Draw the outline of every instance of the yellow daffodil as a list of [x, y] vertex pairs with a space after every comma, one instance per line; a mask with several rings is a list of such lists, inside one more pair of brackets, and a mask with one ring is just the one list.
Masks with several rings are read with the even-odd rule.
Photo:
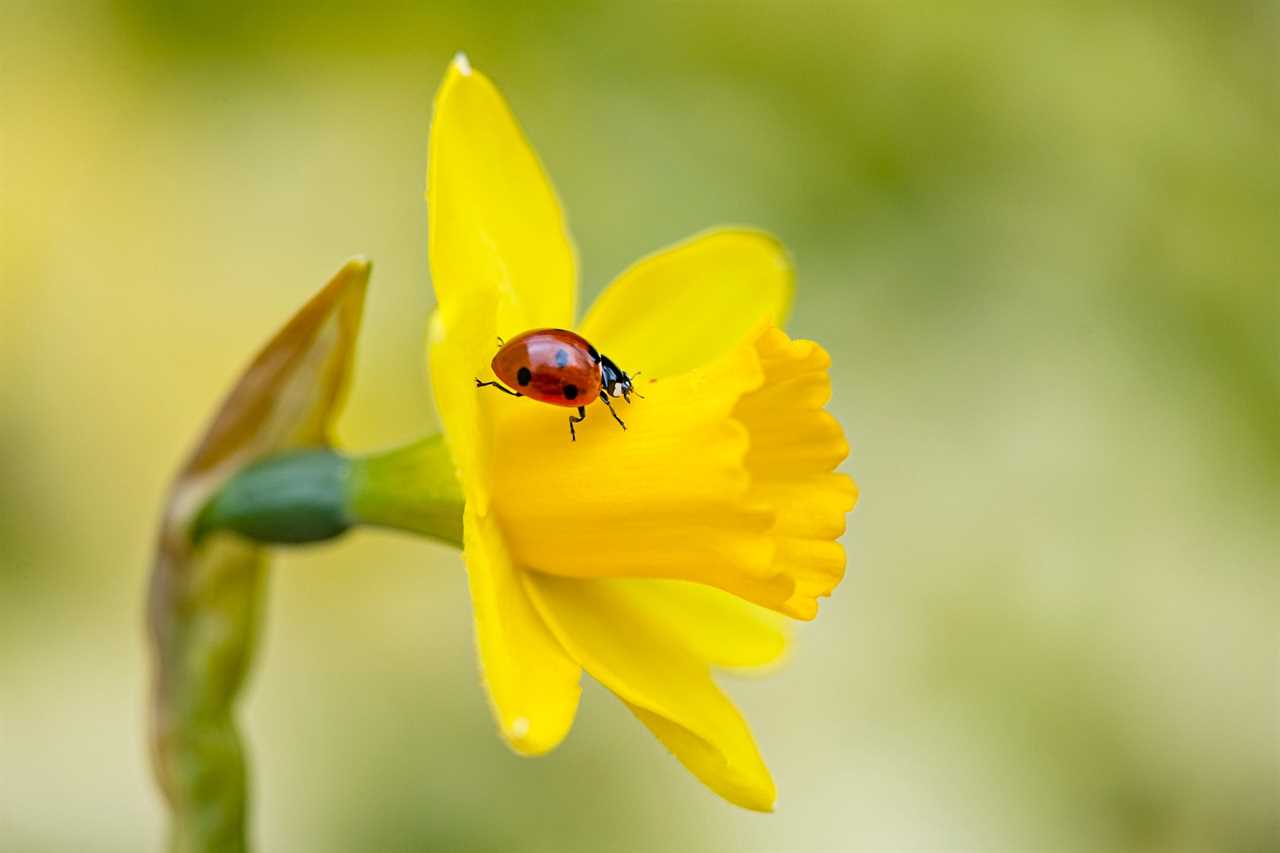
[[[642, 260], [621, 274], [576, 323], [576, 260], [558, 199], [497, 88], [459, 56], [435, 99], [428, 168], [429, 255], [438, 305], [429, 330], [429, 364], [437, 406], [465, 499], [464, 548], [483, 675], [501, 732], [515, 751], [530, 755], [548, 752], [565, 737], [577, 710], [583, 669], [616, 694], [692, 773], [721, 796], [748, 809], [772, 810], [775, 787], [743, 718], [712, 680], [712, 668], [755, 668], [777, 661], [787, 645], [780, 615], [809, 620], [843, 576], [845, 557], [837, 540], [857, 496], [854, 483], [833, 469], [848, 455], [842, 428], [823, 408], [829, 396], [828, 355], [813, 342], [791, 340], [778, 328], [791, 298], [793, 275], [786, 253], [773, 238], [748, 229], [714, 229]], [[639, 380], [642, 399], [622, 408], [626, 432], [597, 404], [571, 443], [564, 409], [476, 388], [475, 377], [487, 378], [498, 339], [539, 327], [574, 328]]]

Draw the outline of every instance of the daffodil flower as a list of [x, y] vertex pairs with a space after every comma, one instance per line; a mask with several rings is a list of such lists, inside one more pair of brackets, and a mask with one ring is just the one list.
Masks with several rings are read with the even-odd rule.
[[[828, 355], [817, 343], [791, 340], [779, 328], [792, 296], [793, 275], [787, 254], [773, 238], [752, 229], [715, 229], [641, 260], [621, 274], [577, 322], [575, 256], [559, 202], [546, 175], [496, 87], [459, 56], [436, 97], [428, 166], [429, 256], [438, 306], [429, 327], [428, 362], [439, 414], [465, 500], [463, 538], [481, 666], [499, 729], [513, 749], [528, 756], [547, 752], [566, 736], [578, 707], [583, 669], [618, 696], [696, 777], [727, 800], [750, 809], [772, 810], [775, 786], [744, 720], [711, 678], [713, 668], [749, 669], [773, 663], [787, 647], [782, 616], [808, 620], [842, 578], [846, 559], [838, 540], [857, 495], [852, 480], [833, 471], [849, 451], [841, 427], [823, 408], [829, 398]], [[597, 405], [570, 443], [563, 409], [476, 389], [475, 377], [485, 378], [498, 338], [541, 327], [574, 328], [626, 370], [644, 372], [623, 430]]]

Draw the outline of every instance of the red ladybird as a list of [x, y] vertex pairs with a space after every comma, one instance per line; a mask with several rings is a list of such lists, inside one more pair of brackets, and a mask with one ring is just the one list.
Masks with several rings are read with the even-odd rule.
[[610, 397], [621, 397], [629, 403], [634, 390], [632, 378], [578, 334], [568, 330], [551, 328], [527, 331], [504, 344], [499, 340], [500, 348], [490, 365], [501, 382], [475, 380], [477, 387], [491, 386], [513, 396], [527, 396], [535, 400], [554, 405], [577, 408], [577, 416], [569, 415], [570, 438], [576, 441], [575, 424], [585, 420], [585, 406], [600, 398], [625, 431], [626, 425], [612, 408]]

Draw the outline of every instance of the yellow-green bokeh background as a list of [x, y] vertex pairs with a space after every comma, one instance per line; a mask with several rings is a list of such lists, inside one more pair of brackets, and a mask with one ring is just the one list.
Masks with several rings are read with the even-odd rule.
[[502, 86], [557, 183], [576, 233], [588, 295], [633, 258], [716, 222], [750, 222], [777, 232], [795, 252], [800, 280], [791, 332], [820, 340], [833, 352], [834, 410], [848, 429], [863, 500], [849, 521], [849, 575], [816, 623], [801, 628], [791, 664], [767, 680], [725, 680], [751, 721], [781, 790], [777, 815], [757, 816], [728, 807], [698, 785], [605, 690], [589, 685], [571, 738], [546, 759], [519, 760], [497, 738], [477, 676], [463, 570], [455, 552], [400, 535], [367, 533], [282, 555], [274, 567], [261, 654], [242, 715], [253, 758], [253, 835], [261, 851], [1050, 849], [1065, 850], [1273, 850], [1280, 846], [1278, 568], [1280, 549], [1280, 15], [1274, 2], [570, 4], [394, 3], [379, 10], [336, 3], [4, 2], [0, 27], [0, 225], [0, 850], [158, 851], [163, 813], [146, 773], [142, 586], [164, 485], [219, 396], [257, 346], [352, 253], [375, 260], [355, 387], [340, 435], [352, 448], [384, 448], [435, 428], [420, 352], [429, 296], [422, 189], [431, 94], [458, 48]]

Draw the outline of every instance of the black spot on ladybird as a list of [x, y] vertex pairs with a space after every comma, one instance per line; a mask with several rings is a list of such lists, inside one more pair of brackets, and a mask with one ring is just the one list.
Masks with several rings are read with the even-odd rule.
[[519, 385], [526, 386], [530, 383], [532, 376], [531, 372], [528, 367], [520, 367], [517, 373], [517, 381]]
[[563, 394], [566, 399], [571, 400], [575, 399], [578, 396], [579, 390], [575, 384], [566, 384], [563, 389]]
[[555, 357], [555, 363], [558, 368], [564, 368], [568, 366], [570, 359], [569, 352], [565, 349], [561, 348], [557, 350]]

